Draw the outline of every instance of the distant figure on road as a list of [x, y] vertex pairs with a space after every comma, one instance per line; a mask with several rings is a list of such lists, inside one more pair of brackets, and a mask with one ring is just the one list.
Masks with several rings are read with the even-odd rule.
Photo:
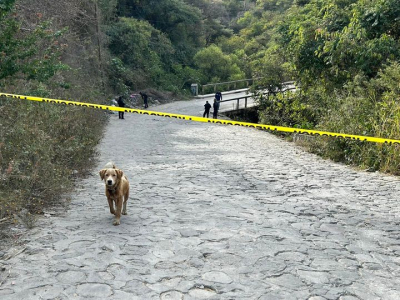
[[207, 118], [209, 118], [209, 113], [212, 106], [211, 105], [207, 100], [205, 106], [204, 104], [205, 110], [203, 115], [203, 119], [207, 114]]
[[[125, 107], [125, 104], [122, 98], [122, 96], [119, 96], [117, 102], [119, 107]], [[119, 111], [119, 119], [124, 119], [124, 112]]]
[[144, 102], [144, 108], [148, 108], [148, 95], [144, 93], [140, 92], [139, 94], [140, 94]]
[[215, 98], [217, 102], [217, 113], [220, 107], [220, 103], [222, 100], [222, 93], [218, 91], [217, 91], [215, 95]]
[[218, 115], [219, 105], [219, 103], [215, 97], [213, 105], [214, 112], [213, 110], [213, 118], [216, 119], [217, 119]]
[[222, 99], [222, 93], [218, 91], [217, 91], [215, 95], [215, 98], [219, 103]]

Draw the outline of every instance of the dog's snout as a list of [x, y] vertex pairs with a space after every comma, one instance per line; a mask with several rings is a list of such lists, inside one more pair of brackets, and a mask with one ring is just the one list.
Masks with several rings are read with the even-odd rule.
[[107, 184], [110, 185], [112, 185], [112, 180], [107, 180]]

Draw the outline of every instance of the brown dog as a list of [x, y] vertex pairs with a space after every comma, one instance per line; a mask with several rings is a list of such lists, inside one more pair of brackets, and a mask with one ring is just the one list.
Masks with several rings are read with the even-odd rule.
[[[129, 183], [127, 178], [124, 174], [122, 170], [116, 168], [113, 163], [108, 163], [99, 173], [101, 178], [105, 183], [105, 190], [110, 209], [111, 214], [114, 214], [116, 217], [112, 225], [120, 225], [120, 221], [121, 213], [126, 216], [127, 212], [127, 208], [126, 208], [129, 195]], [[114, 207], [114, 202], [115, 204], [115, 210]]]

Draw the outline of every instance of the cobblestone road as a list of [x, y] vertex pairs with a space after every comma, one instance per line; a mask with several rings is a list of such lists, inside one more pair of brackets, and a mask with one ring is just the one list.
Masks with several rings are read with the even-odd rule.
[[[62, 215], [42, 219], [26, 238], [25, 250], [11, 249], [0, 262], [0, 300], [39, 299], [243, 299], [307, 299], [311, 300], [400, 299], [400, 212], [399, 208], [400, 186], [398, 179], [380, 174], [361, 172], [321, 159], [267, 133], [251, 129], [190, 122], [172, 119], [127, 114], [124, 122], [113, 116], [100, 147], [101, 154], [98, 166], [75, 190], [69, 210]], [[128, 203], [128, 216], [122, 216], [120, 226], [113, 226], [98, 171], [111, 159], [123, 170], [131, 182], [131, 197]], [[198, 115], [202, 112], [203, 100], [160, 105], [159, 110]]]

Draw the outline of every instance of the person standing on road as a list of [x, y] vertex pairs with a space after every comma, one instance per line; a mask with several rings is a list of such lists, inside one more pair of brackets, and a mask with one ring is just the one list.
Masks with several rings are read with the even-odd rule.
[[205, 106], [204, 104], [205, 110], [203, 114], [203, 119], [207, 114], [207, 118], [209, 118], [209, 114], [211, 107], [211, 103], [210, 105], [208, 101], [207, 100]]
[[[117, 102], [119, 107], [125, 107], [125, 104], [122, 98], [122, 96], [119, 96]], [[124, 112], [119, 111], [119, 119], [124, 119]]]
[[215, 97], [217, 104], [217, 114], [218, 112], [218, 111], [220, 107], [220, 103], [222, 100], [222, 93], [219, 91], [217, 91], [215, 95]]
[[217, 119], [218, 115], [219, 105], [219, 103], [215, 97], [213, 105], [214, 112], [213, 110], [213, 118], [216, 119]]
[[140, 94], [144, 102], [144, 108], [148, 108], [148, 95], [144, 93], [140, 92], [139, 94]]
[[219, 91], [217, 91], [215, 95], [215, 99], [219, 102], [222, 101], [222, 93]]

